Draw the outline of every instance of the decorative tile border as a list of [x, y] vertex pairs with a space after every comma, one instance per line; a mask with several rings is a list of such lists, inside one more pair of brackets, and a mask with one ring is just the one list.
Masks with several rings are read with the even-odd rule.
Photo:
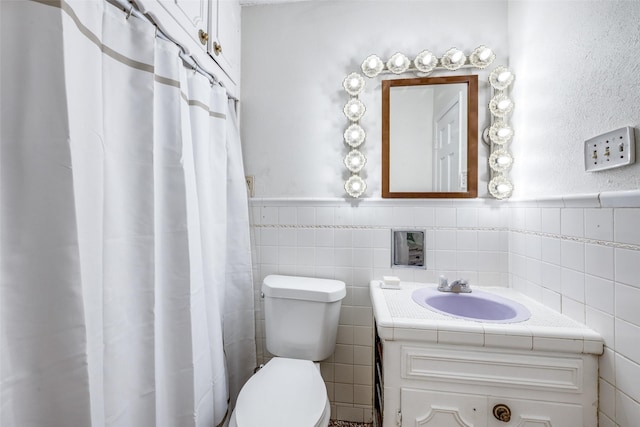
[[[520, 234], [551, 238], [563, 240], [627, 250], [640, 251], [640, 245], [609, 241], [573, 236], [518, 229], [511, 229], [507, 227], [449, 227], [427, 226], [406, 226], [405, 228], [411, 228], [431, 230], [462, 231], [492, 231], [497, 232], [506, 231]], [[286, 224], [250, 224], [254, 228], [271, 228], [294, 229], [336, 229], [343, 230], [347, 229], [358, 230], [390, 230], [395, 228], [404, 228], [398, 226], [350, 225], [308, 225]]]
[[509, 227], [452, 227], [430, 226], [418, 225], [396, 226], [357, 225], [314, 225], [292, 224], [251, 224], [250, 226], [254, 228], [275, 228], [298, 229], [345, 229], [368, 230], [387, 230], [403, 228], [404, 229], [420, 229], [435, 230], [458, 231], [509, 231]]
[[620, 249], [624, 249], [636, 251], [640, 251], [640, 245], [631, 244], [616, 242], [587, 238], [583, 237], [571, 236], [549, 233], [528, 230], [516, 229], [511, 229], [508, 231], [526, 235], [532, 235], [542, 237], [554, 238], [556, 239], [588, 244], [597, 245]]

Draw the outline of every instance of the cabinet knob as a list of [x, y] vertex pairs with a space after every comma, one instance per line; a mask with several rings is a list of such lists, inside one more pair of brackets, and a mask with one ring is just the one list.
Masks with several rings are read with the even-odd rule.
[[222, 52], [222, 47], [219, 43], [214, 41], [213, 45], [214, 49], [214, 53], [217, 55], [220, 55]]
[[495, 418], [503, 422], [509, 422], [511, 418], [511, 412], [510, 408], [506, 405], [502, 404], [499, 404], [494, 406], [493, 410], [493, 414]]
[[200, 29], [198, 33], [201, 44], [205, 45], [209, 39], [209, 34], [201, 29]]

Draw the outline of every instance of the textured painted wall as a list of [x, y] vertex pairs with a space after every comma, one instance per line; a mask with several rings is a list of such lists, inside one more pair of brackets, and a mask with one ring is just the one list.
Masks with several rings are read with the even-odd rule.
[[[515, 160], [512, 176], [515, 181], [515, 197], [531, 197], [543, 195], [560, 195], [636, 189], [640, 187], [640, 164], [598, 173], [585, 173], [583, 162], [583, 141], [592, 137], [625, 126], [640, 127], [640, 60], [638, 54], [640, 47], [640, 1], [544, 1], [509, 1], [509, 43], [510, 65], [517, 74], [513, 93], [516, 106], [513, 119], [516, 136], [512, 147]], [[636, 128], [636, 139], [640, 141], [640, 135]]]
[[[342, 86], [343, 78], [352, 71], [358, 71], [363, 60], [374, 52], [385, 60], [398, 50], [412, 56], [427, 48], [440, 55], [455, 46], [468, 52], [481, 44], [491, 46], [498, 56], [496, 63], [507, 64], [506, 18], [507, 14], [506, 0], [490, 1], [317, 1], [243, 8], [242, 47], [243, 124], [242, 132], [246, 173], [255, 176], [256, 197], [341, 197], [345, 195], [343, 184], [348, 174], [342, 162], [347, 150], [342, 137], [348, 122], [341, 111], [349, 98]], [[368, 108], [362, 123], [368, 135], [363, 150], [368, 159], [365, 173], [368, 186], [367, 197], [380, 197], [381, 156], [380, 81], [368, 78], [365, 93], [361, 98]], [[480, 80], [486, 96], [488, 70], [483, 71]], [[480, 193], [485, 192], [487, 176], [485, 169], [481, 175]], [[486, 162], [487, 150], [483, 144], [479, 149], [480, 162]], [[480, 120], [486, 126], [486, 114], [483, 108]], [[480, 104], [488, 104], [488, 97], [483, 96]]]

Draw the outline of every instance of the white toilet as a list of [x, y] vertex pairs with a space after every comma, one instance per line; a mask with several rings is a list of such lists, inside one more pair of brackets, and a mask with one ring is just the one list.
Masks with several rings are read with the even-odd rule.
[[330, 406], [324, 382], [320, 373], [318, 361], [328, 358], [334, 352], [341, 302], [346, 293], [344, 282], [336, 280], [276, 275], [270, 275], [264, 279], [262, 287], [264, 298], [266, 342], [268, 351], [276, 356], [247, 381], [240, 392], [230, 420], [229, 427], [328, 427], [330, 416]]

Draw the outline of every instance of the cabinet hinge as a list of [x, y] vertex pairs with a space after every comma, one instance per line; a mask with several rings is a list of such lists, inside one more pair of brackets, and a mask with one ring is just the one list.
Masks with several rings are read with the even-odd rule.
[[401, 427], [402, 423], [402, 415], [401, 410], [398, 410], [396, 414], [396, 423], [398, 427]]

